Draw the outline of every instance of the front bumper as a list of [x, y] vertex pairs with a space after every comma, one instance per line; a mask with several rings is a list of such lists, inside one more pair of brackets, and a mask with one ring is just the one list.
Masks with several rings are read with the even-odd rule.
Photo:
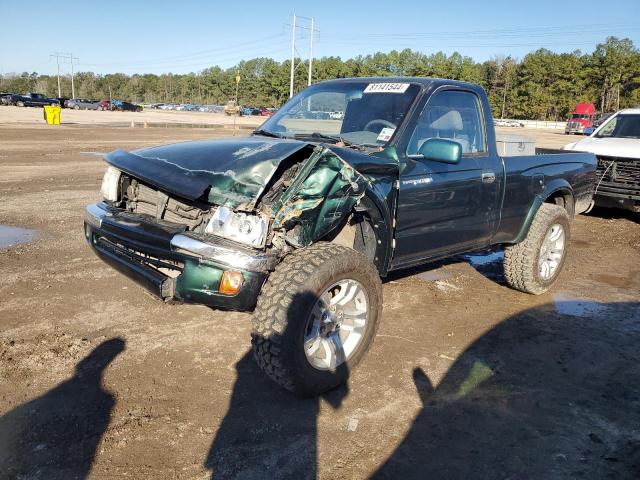
[[[277, 257], [222, 239], [187, 232], [184, 226], [157, 220], [147, 215], [134, 214], [110, 207], [106, 202], [88, 205], [85, 210], [84, 233], [87, 241], [95, 253], [104, 261], [165, 301], [175, 300], [221, 308], [244, 311], [253, 309], [264, 282], [277, 263]], [[225, 270], [242, 272], [244, 281], [240, 291], [234, 296], [225, 295], [218, 292], [221, 277]]]

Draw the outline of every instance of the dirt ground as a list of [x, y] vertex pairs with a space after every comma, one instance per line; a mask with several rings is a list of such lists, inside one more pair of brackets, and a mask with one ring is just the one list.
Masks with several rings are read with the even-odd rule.
[[[61, 125], [109, 125], [118, 124], [127, 127], [132, 121], [140, 127], [145, 123], [158, 125], [167, 124], [188, 124], [218, 126], [256, 127], [264, 121], [266, 117], [254, 116], [241, 117], [235, 116], [228, 116], [223, 113], [193, 112], [150, 109], [146, 109], [141, 112], [128, 112], [61, 109]], [[7, 106], [0, 108], [0, 125], [32, 125], [38, 123], [44, 124], [43, 112], [41, 108]]]
[[[640, 478], [640, 228], [638, 216], [615, 210], [598, 210], [575, 219], [567, 262], [556, 289], [545, 295], [531, 296], [508, 289], [502, 278], [499, 252], [471, 255], [426, 268], [392, 275], [384, 283], [384, 310], [377, 339], [360, 367], [352, 372], [347, 386], [317, 399], [297, 400], [265, 378], [250, 357], [249, 314], [214, 311], [200, 306], [162, 304], [96, 258], [85, 244], [82, 233], [83, 206], [98, 199], [104, 164], [92, 153], [230, 134], [226, 129], [134, 128], [0, 124], [0, 224], [36, 230], [36, 240], [0, 251], [0, 478], [41, 479], [106, 478], [162, 479], [359, 478], [497, 479]], [[527, 131], [543, 146], [556, 147], [575, 140], [558, 132]]]

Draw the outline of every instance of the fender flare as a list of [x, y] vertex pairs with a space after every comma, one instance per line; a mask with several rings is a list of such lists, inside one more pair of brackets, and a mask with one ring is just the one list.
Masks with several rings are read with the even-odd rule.
[[530, 207], [524, 222], [513, 243], [519, 243], [523, 241], [527, 235], [532, 222], [538, 210], [542, 204], [547, 202], [547, 200], [560, 194], [565, 200], [565, 205], [571, 219], [574, 215], [575, 199], [572, 187], [565, 179], [555, 179], [546, 186], [543, 191], [535, 196], [531, 206]]

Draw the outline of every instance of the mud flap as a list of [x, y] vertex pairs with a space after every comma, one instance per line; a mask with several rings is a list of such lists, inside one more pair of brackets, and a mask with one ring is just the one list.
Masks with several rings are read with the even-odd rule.
[[286, 240], [296, 246], [305, 246], [324, 237], [340, 224], [343, 219], [350, 213], [358, 201], [363, 197], [370, 182], [330, 149], [318, 147], [305, 164], [292, 184], [279, 201], [274, 204], [272, 208], [274, 230], [282, 229], [287, 231]]

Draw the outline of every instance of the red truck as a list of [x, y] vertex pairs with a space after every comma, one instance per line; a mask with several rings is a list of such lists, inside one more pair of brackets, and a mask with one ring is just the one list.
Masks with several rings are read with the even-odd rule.
[[595, 113], [595, 108], [594, 104], [588, 103], [580, 103], [582, 104], [577, 104], [571, 117], [567, 122], [565, 129], [565, 134], [582, 134], [586, 128], [593, 126], [593, 124]]

